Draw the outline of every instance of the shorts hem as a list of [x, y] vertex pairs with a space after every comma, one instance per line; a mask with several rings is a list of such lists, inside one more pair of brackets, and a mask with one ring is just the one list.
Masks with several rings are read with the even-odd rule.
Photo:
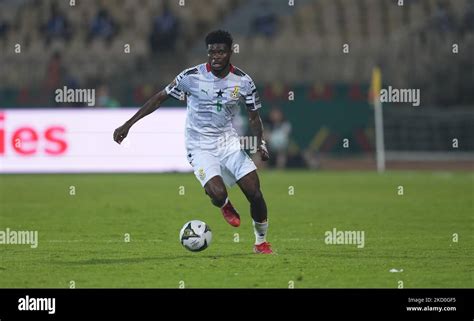
[[213, 175], [204, 180], [200, 180], [202, 187], [204, 187], [206, 183], [214, 177], [217, 176], [221, 176], [222, 178], [222, 175], [220, 175], [217, 173]]
[[256, 166], [254, 164], [254, 168], [247, 171], [241, 175], [238, 176], [240, 177], [236, 177], [235, 182], [235, 183], [239, 181], [242, 178], [248, 174], [252, 172], [257, 170]]

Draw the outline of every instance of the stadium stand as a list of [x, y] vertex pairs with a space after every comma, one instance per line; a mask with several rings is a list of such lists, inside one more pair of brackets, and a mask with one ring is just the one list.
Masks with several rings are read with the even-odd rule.
[[[388, 82], [412, 87], [417, 86], [431, 93], [432, 103], [461, 103], [465, 100], [473, 101], [472, 93], [466, 84], [472, 82], [473, 72], [469, 73], [463, 68], [470, 59], [468, 48], [472, 48], [474, 37], [472, 25], [473, 1], [434, 1], [430, 0], [406, 1], [403, 8], [397, 6], [397, 2], [390, 0], [367, 0], [301, 1], [295, 9], [289, 8], [284, 0], [277, 5], [259, 1], [277, 20], [271, 26], [276, 30], [271, 38], [251, 28], [256, 19], [255, 2], [237, 0], [229, 1], [213, 0], [204, 7], [196, 1], [188, 1], [181, 7], [177, 1], [168, 1], [170, 14], [177, 21], [176, 48], [171, 55], [164, 49], [154, 53], [150, 42], [154, 19], [163, 13], [164, 5], [159, 1], [78, 1], [72, 8], [67, 1], [4, 1], [0, 18], [0, 45], [3, 55], [0, 63], [3, 71], [2, 87], [19, 90], [31, 87], [45, 79], [47, 70], [36, 67], [46, 65], [55, 52], [61, 52], [66, 75], [75, 78], [82, 86], [90, 86], [96, 79], [97, 70], [101, 71], [101, 81], [120, 79], [128, 83], [121, 86], [136, 86], [145, 82], [162, 85], [172, 79], [179, 70], [178, 61], [184, 66], [202, 61], [195, 53], [199, 49], [203, 54], [202, 37], [209, 29], [221, 26], [232, 30], [240, 49], [236, 59], [252, 71], [258, 83], [270, 83], [284, 76], [286, 83], [324, 82], [368, 82], [374, 61], [382, 63]], [[101, 9], [113, 21], [112, 36], [103, 38], [93, 36]], [[456, 59], [445, 59], [447, 55], [452, 55], [451, 46], [446, 45], [447, 39], [453, 42], [462, 40], [465, 46]], [[16, 43], [21, 44], [22, 58], [16, 57], [13, 48]], [[430, 80], [445, 77], [448, 72], [452, 82], [438, 82]], [[349, 44], [350, 55], [343, 55], [342, 44]], [[54, 28], [59, 29], [62, 21], [66, 23], [65, 31], [47, 31]], [[124, 54], [124, 44], [131, 44], [130, 54]], [[134, 73], [141, 66], [144, 72]], [[133, 37], [142, 33], [147, 37]], [[59, 12], [53, 15], [53, 6]], [[276, 51], [279, 55], [267, 55]], [[451, 95], [454, 90], [458, 95]]]
[[[360, 140], [360, 151], [371, 152], [374, 139], [367, 100], [371, 71], [376, 64], [382, 67], [384, 83], [400, 88], [417, 88], [421, 90], [424, 111], [421, 116], [412, 108], [386, 108], [386, 145], [389, 150], [416, 150], [439, 151], [446, 150], [449, 138], [454, 135], [472, 142], [472, 107], [474, 103], [472, 54], [474, 47], [474, 0], [421, 0], [405, 1], [402, 7], [395, 0], [299, 0], [296, 7], [288, 6], [288, 0], [207, 0], [204, 7], [201, 1], [186, 0], [183, 7], [179, 1], [144, 1], [126, 0], [76, 1], [73, 7], [69, 1], [47, 0], [2, 0], [0, 15], [0, 67], [2, 74], [0, 89], [0, 107], [26, 107], [55, 106], [51, 90], [61, 85], [82, 88], [101, 88], [110, 95], [111, 106], [140, 106], [154, 92], [170, 82], [183, 68], [202, 62], [206, 56], [203, 38], [209, 30], [219, 28], [230, 30], [238, 47], [233, 59], [234, 63], [251, 74], [269, 107], [279, 105], [292, 122], [292, 111], [285, 94], [292, 88], [302, 97], [299, 108], [306, 109], [318, 104], [318, 108], [335, 110], [341, 103], [360, 106], [364, 101], [365, 124], [351, 129], [350, 137]], [[325, 123], [309, 130], [303, 126], [294, 126], [293, 136], [307, 143], [296, 144], [294, 139], [289, 145], [318, 152], [331, 150], [331, 146], [346, 133], [339, 129], [330, 129], [326, 143], [313, 148], [327, 128]], [[462, 144], [463, 151], [474, 151], [472, 144]], [[307, 117], [320, 117], [319, 111], [312, 110]], [[21, 46], [21, 54], [15, 52], [17, 44]], [[347, 43], [349, 54], [342, 51]], [[460, 112], [449, 113], [453, 108]]]

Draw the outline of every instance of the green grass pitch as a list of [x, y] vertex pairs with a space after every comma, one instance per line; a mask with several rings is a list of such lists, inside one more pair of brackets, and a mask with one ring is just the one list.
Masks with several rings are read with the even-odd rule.
[[[260, 173], [262, 188], [269, 210], [269, 240], [278, 254], [273, 256], [252, 254], [254, 237], [247, 203], [237, 186], [230, 190], [230, 197], [242, 217], [242, 225], [235, 229], [224, 221], [218, 209], [214, 208], [192, 174], [52, 175], [0, 175], [0, 230], [38, 230], [39, 246], [34, 250], [28, 245], [0, 244], [0, 288], [67, 288], [74, 283], [76, 288], [177, 288], [183, 285], [187, 288], [287, 288], [292, 284], [297, 288], [398, 288], [402, 281], [405, 288], [436, 288], [473, 287], [473, 174], [469, 172], [388, 172], [381, 175], [365, 172], [264, 171]], [[184, 250], [178, 239], [179, 230], [185, 222], [192, 219], [200, 219], [209, 224], [213, 232], [213, 242], [204, 252], [194, 253]], [[359, 248], [355, 245], [329, 245], [325, 243], [325, 232], [333, 229], [365, 232], [365, 247]], [[404, 270], [398, 273], [388, 272], [392, 268]], [[403, 195], [398, 195], [398, 186], [403, 186]], [[130, 242], [125, 242], [125, 233], [130, 234]], [[180, 186], [184, 186], [184, 195], [179, 194]], [[291, 185], [295, 195], [289, 195]]]

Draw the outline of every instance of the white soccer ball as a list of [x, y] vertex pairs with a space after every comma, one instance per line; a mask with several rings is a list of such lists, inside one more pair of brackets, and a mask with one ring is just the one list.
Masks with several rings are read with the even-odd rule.
[[193, 220], [186, 223], [181, 230], [179, 236], [181, 244], [187, 249], [194, 252], [201, 251], [207, 248], [210, 244], [212, 240], [212, 234], [211, 230], [207, 224], [199, 220]]

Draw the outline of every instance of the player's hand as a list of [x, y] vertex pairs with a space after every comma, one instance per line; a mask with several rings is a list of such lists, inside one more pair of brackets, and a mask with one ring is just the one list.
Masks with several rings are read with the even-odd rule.
[[114, 130], [113, 137], [114, 141], [118, 143], [119, 144], [126, 138], [130, 129], [130, 126], [126, 124], [125, 124]]
[[258, 150], [260, 153], [261, 159], [262, 161], [266, 161], [270, 158], [268, 150], [266, 146], [266, 142], [262, 140], [262, 142], [258, 148]]

